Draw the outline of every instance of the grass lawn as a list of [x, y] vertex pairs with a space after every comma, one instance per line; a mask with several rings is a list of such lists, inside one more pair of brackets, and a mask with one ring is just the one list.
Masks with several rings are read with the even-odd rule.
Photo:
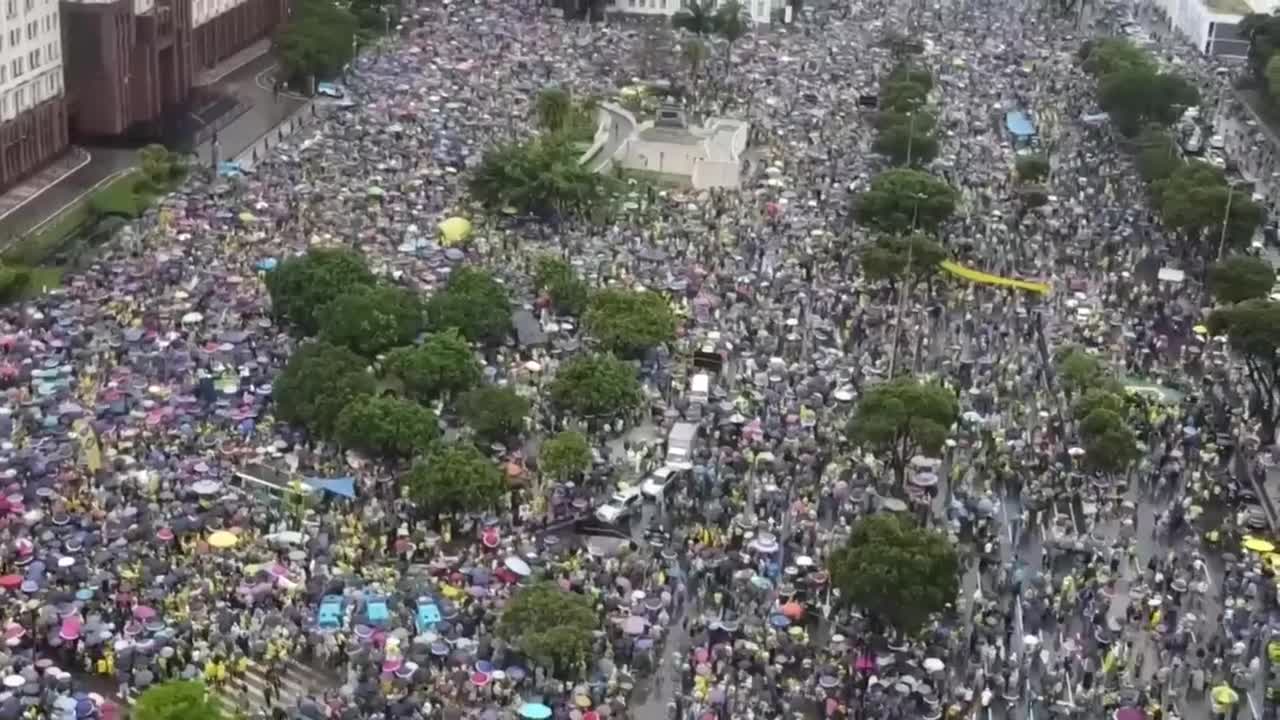
[[36, 232], [30, 233], [0, 253], [0, 265], [29, 268], [30, 280], [24, 295], [30, 298], [60, 285], [65, 268], [53, 264], [55, 257], [75, 234], [81, 231], [97, 212], [112, 212], [137, 217], [150, 200], [133, 192], [138, 180], [138, 171], [132, 171], [117, 178], [83, 200], [68, 208], [55, 218], [48, 221]]

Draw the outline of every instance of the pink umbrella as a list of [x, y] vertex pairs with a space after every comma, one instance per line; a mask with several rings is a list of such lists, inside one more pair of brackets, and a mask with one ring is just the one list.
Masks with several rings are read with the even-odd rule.
[[79, 639], [81, 633], [82, 621], [79, 616], [74, 615], [68, 617], [63, 620], [59, 633], [59, 637], [66, 641], [73, 641]]
[[138, 605], [133, 610], [133, 617], [139, 621], [144, 623], [152, 619], [156, 616], [156, 610], [149, 606]]
[[478, 672], [471, 673], [471, 683], [479, 687], [482, 687], [490, 683], [491, 677], [488, 673]]

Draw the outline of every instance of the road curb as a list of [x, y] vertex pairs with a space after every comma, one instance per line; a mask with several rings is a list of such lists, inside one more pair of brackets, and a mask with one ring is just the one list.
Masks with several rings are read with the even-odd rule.
[[73, 150], [83, 153], [82, 159], [73, 167], [60, 175], [54, 180], [12, 207], [0, 214], [0, 220], [3, 220], [42, 195], [49, 190], [62, 182], [72, 174], [87, 166], [92, 160], [92, 153], [81, 148]]
[[28, 237], [39, 232], [70, 209], [100, 189], [105, 185], [116, 180], [125, 175], [136, 171], [135, 167], [131, 166], [116, 171], [103, 178], [49, 215], [39, 223], [33, 226], [24, 233], [23, 238]]

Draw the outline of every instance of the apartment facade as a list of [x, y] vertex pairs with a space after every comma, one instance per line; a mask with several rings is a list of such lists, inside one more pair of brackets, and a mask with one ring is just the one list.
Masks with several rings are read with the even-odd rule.
[[0, 193], [39, 169], [64, 151], [68, 143], [63, 71], [62, 27], [57, 0], [0, 0]]

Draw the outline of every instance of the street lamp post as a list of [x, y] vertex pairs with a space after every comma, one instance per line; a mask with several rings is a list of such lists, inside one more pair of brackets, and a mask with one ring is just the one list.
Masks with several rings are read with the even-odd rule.
[[907, 295], [908, 279], [912, 272], [914, 244], [914, 234], [918, 218], [918, 209], [920, 201], [926, 196], [921, 193], [916, 193], [912, 195], [914, 201], [911, 227], [911, 231], [907, 239], [908, 243], [908, 252], [906, 266], [899, 290], [899, 299], [896, 311], [894, 333], [887, 378], [889, 380], [893, 379]]
[[1217, 254], [1217, 259], [1221, 261], [1224, 251], [1228, 232], [1229, 218], [1234, 194], [1236, 187], [1232, 184], [1228, 184], [1228, 194], [1221, 226], [1220, 235], [1220, 239]]
[[911, 168], [912, 159], [914, 132], [916, 114], [914, 110], [910, 110], [907, 114], [909, 118], [908, 138], [906, 158], [906, 166]]

